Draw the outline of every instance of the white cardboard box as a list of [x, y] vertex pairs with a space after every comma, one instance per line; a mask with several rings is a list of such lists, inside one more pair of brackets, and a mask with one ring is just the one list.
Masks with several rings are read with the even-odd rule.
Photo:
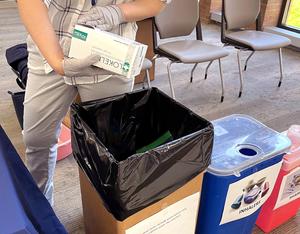
[[125, 231], [125, 234], [169, 234], [191, 234], [195, 233], [195, 228], [197, 223], [199, 202], [200, 202], [200, 193], [198, 192], [183, 199], [169, 206], [152, 216], [144, 220], [130, 228]]
[[99, 54], [101, 57], [100, 61], [93, 65], [111, 71], [117, 74], [122, 75], [128, 78], [132, 78], [140, 73], [143, 63], [147, 49], [146, 45], [134, 41], [109, 32], [102, 31], [96, 28], [91, 28], [86, 26], [80, 25], [76, 25], [73, 33], [69, 55], [71, 57], [81, 59], [86, 57], [92, 54]]

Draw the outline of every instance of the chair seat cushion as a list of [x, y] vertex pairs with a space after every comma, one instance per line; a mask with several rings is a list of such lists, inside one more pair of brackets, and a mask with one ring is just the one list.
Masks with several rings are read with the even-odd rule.
[[291, 44], [291, 41], [287, 38], [283, 36], [278, 35], [266, 32], [250, 30], [246, 30], [244, 31], [240, 31], [227, 34], [226, 37], [249, 46], [255, 50], [255, 51], [266, 50], [276, 49], [281, 48], [287, 46]]
[[229, 54], [228, 51], [218, 46], [211, 45], [199, 40], [179, 40], [181, 41], [170, 42], [164, 43], [160, 45], [159, 44], [159, 49], [175, 57], [179, 60], [184, 63], [198, 63], [215, 60], [226, 56]]
[[143, 70], [150, 69], [152, 67], [152, 63], [149, 59], [145, 58], [143, 62], [142, 69]]

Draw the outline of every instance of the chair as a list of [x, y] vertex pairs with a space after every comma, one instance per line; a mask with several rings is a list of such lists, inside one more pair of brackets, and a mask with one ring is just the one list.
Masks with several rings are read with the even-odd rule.
[[[243, 76], [240, 55], [241, 50], [249, 50], [251, 53], [245, 62], [244, 71], [246, 71], [248, 62], [255, 52], [256, 51], [262, 51], [278, 49], [279, 53], [280, 76], [280, 80], [277, 87], [280, 87], [283, 79], [282, 48], [291, 44], [291, 41], [285, 37], [261, 31], [260, 13], [261, 5], [260, 0], [222, 0], [222, 16], [221, 41], [226, 45], [233, 45], [238, 51], [237, 56], [240, 78], [240, 86], [239, 97], [241, 97], [243, 90]], [[244, 28], [256, 22], [256, 30], [246, 30]]]
[[[220, 47], [208, 44], [202, 41], [202, 36], [199, 12], [199, 0], [172, 0], [160, 14], [153, 19], [153, 38], [155, 58], [162, 57], [167, 57], [170, 61], [167, 66], [169, 82], [172, 96], [175, 100], [175, 94], [172, 82], [171, 66], [175, 63], [191, 64], [195, 64], [191, 72], [190, 82], [192, 82], [194, 73], [198, 63], [209, 62], [205, 72], [205, 80], [207, 76], [208, 69], [214, 60], [218, 60], [221, 80], [222, 95], [221, 96], [221, 103], [224, 99], [224, 87], [221, 63], [221, 58], [227, 56], [228, 52], [224, 49]], [[191, 34], [195, 28], [196, 30], [196, 40], [186, 40], [180, 39], [175, 41], [162, 43], [158, 45], [158, 33], [160, 39], [174, 38], [182, 36], [187, 36]]]
[[148, 88], [151, 88], [150, 80], [150, 76], [149, 71], [152, 67], [152, 63], [149, 59], [145, 58], [143, 63], [142, 70], [145, 70], [145, 74], [143, 82], [143, 88], [145, 88], [145, 83], [147, 83]]
[[[149, 71], [152, 67], [152, 63], [149, 59], [145, 58], [143, 62], [142, 68], [141, 71], [145, 71], [145, 75], [143, 79], [142, 89], [145, 89], [146, 87], [146, 83], [147, 85], [149, 90], [151, 88], [150, 77]], [[132, 85], [131, 90], [132, 92], [134, 89], [135, 81]]]

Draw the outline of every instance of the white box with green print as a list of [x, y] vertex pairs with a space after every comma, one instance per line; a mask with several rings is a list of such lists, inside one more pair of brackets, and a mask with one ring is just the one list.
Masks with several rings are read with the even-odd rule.
[[76, 25], [73, 33], [69, 57], [81, 59], [86, 57], [92, 54], [98, 54], [101, 56], [100, 61], [93, 65], [118, 74], [122, 75], [128, 78], [133, 78], [141, 72], [142, 67], [145, 56], [147, 50], [147, 46], [130, 39], [122, 37], [118, 35], [100, 30], [96, 28], [91, 28], [86, 26], [80, 25]]

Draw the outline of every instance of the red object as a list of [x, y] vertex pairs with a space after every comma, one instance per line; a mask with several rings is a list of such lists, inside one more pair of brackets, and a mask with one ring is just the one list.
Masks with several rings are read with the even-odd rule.
[[270, 197], [263, 206], [256, 222], [256, 225], [265, 232], [267, 233], [278, 227], [296, 215], [300, 207], [300, 198], [297, 199], [289, 203], [274, 210], [283, 177], [284, 176], [288, 174], [289, 172], [281, 170], [280, 172], [273, 191]]
[[72, 154], [71, 141], [71, 133], [70, 129], [63, 124], [61, 126], [61, 132], [59, 137], [58, 144], [57, 161], [61, 160], [67, 157]]
[[[284, 205], [274, 209], [279, 195], [280, 189], [283, 179], [283, 177], [289, 174], [295, 169], [300, 167], [300, 148], [298, 148], [300, 144], [300, 137], [297, 142], [292, 138], [288, 135], [291, 139], [293, 144], [291, 148], [291, 152], [290, 152], [284, 156], [283, 164], [272, 193], [269, 198], [262, 207], [261, 211], [257, 220], [256, 225], [266, 233], [270, 232], [281, 225], [286, 222], [291, 218], [297, 215], [297, 213], [300, 207], [300, 198], [295, 199]], [[290, 188], [286, 187], [286, 191]]]

